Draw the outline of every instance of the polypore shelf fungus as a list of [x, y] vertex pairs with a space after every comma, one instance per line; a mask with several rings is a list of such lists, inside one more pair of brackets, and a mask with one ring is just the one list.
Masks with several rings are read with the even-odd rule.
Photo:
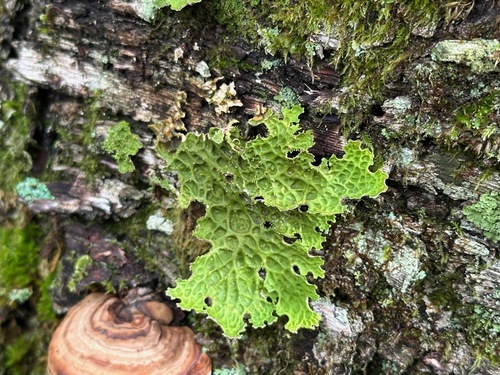
[[169, 325], [173, 318], [173, 314], [170, 308], [161, 302], [152, 299], [131, 303], [126, 300], [105, 294], [93, 293], [88, 296], [70, 310], [54, 334], [49, 347], [48, 360], [48, 374], [109, 375], [129, 374], [139, 375], [143, 374], [202, 375], [211, 373], [211, 362], [209, 357], [201, 351], [200, 345], [196, 343], [193, 332], [187, 327], [174, 327]]

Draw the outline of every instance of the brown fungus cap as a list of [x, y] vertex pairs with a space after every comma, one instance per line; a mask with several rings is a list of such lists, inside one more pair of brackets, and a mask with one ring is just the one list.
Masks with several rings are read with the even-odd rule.
[[[130, 309], [118, 298], [108, 295], [95, 293], [88, 296], [70, 310], [52, 337], [48, 355], [48, 375], [69, 375], [118, 375], [122, 374], [147, 375], [163, 374], [176, 375], [203, 375], [211, 373], [211, 362], [208, 356], [203, 353], [194, 339], [194, 333], [187, 327], [173, 327], [166, 325], [171, 319], [171, 311], [160, 302], [149, 301], [140, 309]], [[157, 320], [152, 318], [159, 314], [167, 316]]]

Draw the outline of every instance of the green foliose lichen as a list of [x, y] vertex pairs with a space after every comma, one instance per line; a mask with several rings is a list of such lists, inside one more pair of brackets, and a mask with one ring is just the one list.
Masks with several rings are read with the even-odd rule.
[[482, 229], [485, 236], [495, 242], [500, 242], [500, 193], [496, 192], [492, 192], [481, 195], [479, 202], [464, 208], [463, 211], [467, 218], [477, 226]]
[[178, 202], [181, 207], [186, 207], [193, 201], [204, 203], [207, 213], [199, 220], [194, 235], [211, 243], [211, 250], [191, 264], [192, 276], [186, 280], [179, 280], [176, 287], [167, 291], [170, 296], [181, 300], [180, 305], [184, 308], [206, 313], [221, 326], [227, 336], [236, 338], [244, 329], [247, 322], [257, 328], [273, 322], [281, 315], [288, 315], [287, 329], [293, 332], [302, 327], [309, 328], [318, 325], [319, 317], [309, 306], [308, 301], [318, 299], [315, 286], [306, 281], [308, 274], [315, 278], [324, 276], [321, 258], [309, 254], [310, 249], [320, 249], [324, 240], [323, 234], [335, 220], [335, 215], [343, 212], [345, 208], [342, 202], [344, 198], [358, 199], [363, 196], [376, 196], [386, 189], [384, 172], [378, 170], [372, 173], [369, 169], [373, 162], [373, 156], [367, 149], [361, 149], [359, 142], [348, 142], [343, 158], [331, 157], [314, 166], [315, 157], [307, 151], [314, 144], [312, 132], [301, 130], [298, 124], [302, 108], [296, 106], [283, 110], [282, 117], [269, 111], [259, 121], [253, 120], [252, 125], [263, 123], [267, 129], [267, 136], [248, 140], [242, 138], [236, 128], [227, 131], [212, 129], [208, 135], [189, 134], [173, 154], [162, 153], [169, 164], [169, 169], [177, 171], [181, 186]]
[[159, 9], [168, 6], [175, 11], [179, 11], [185, 7], [185, 6], [200, 2], [202, 0], [138, 0], [134, 5], [135, 10], [138, 16], [148, 22], [153, 22], [155, 18], [156, 12]]
[[121, 121], [114, 125], [109, 131], [108, 136], [103, 145], [104, 149], [114, 157], [118, 164], [118, 171], [121, 173], [126, 173], [134, 171], [135, 167], [130, 157], [136, 155], [137, 153], [142, 147], [139, 137], [131, 132], [129, 124], [125, 121]]

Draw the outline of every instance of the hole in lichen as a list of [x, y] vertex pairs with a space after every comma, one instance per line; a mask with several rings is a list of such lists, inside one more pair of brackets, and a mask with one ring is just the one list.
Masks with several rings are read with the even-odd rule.
[[371, 114], [376, 117], [382, 117], [385, 113], [381, 105], [373, 105], [370, 110]]
[[253, 198], [255, 199], [253, 200], [258, 201], [262, 201], [263, 203], [264, 199], [262, 196], [257, 196]]
[[212, 299], [210, 297], [206, 297], [204, 300], [205, 303], [207, 307], [211, 307], [212, 305]]
[[233, 181], [234, 177], [232, 174], [228, 173], [224, 175], [224, 178], [227, 183], [231, 183]]
[[294, 272], [298, 275], [300, 275], [300, 270], [298, 266], [294, 265], [292, 268]]
[[272, 223], [268, 221], [265, 221], [263, 225], [264, 227], [264, 228], [268, 229], [272, 227]]
[[299, 208], [300, 211], [303, 212], [307, 212], [309, 208], [308, 205], [301, 205]]
[[302, 239], [301, 238], [300, 234], [295, 232], [294, 237], [283, 236], [283, 238], [284, 242], [288, 244], [292, 244], [298, 240]]
[[292, 151], [287, 152], [287, 158], [293, 159], [294, 158], [298, 156], [300, 152], [296, 150]]
[[266, 277], [266, 270], [262, 268], [258, 270], [259, 277], [261, 277], [264, 281]]

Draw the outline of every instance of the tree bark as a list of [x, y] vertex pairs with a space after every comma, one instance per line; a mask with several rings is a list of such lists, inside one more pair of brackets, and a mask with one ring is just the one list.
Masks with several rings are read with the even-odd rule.
[[[172, 138], [172, 132], [206, 132], [211, 127], [226, 127], [235, 119], [243, 126], [250, 117], [262, 114], [263, 108], [280, 108], [275, 98], [285, 86], [292, 88], [306, 111], [300, 126], [313, 131], [316, 143], [311, 150], [318, 158], [341, 154], [346, 138], [371, 137], [371, 146], [389, 174], [388, 191], [374, 199], [363, 199], [332, 226], [321, 254], [325, 260], [325, 279], [315, 281], [322, 298], [312, 306], [323, 317], [319, 329], [287, 334], [281, 321], [266, 329], [249, 329], [243, 340], [226, 340], [214, 322], [191, 312], [193, 329], [198, 332], [198, 341], [207, 348], [216, 369], [244, 368], [247, 373], [341, 374], [500, 373], [500, 295], [499, 245], [463, 214], [462, 209], [478, 201], [481, 195], [500, 191], [499, 157], [486, 157], [499, 149], [499, 96], [487, 116], [494, 135], [481, 138], [472, 129], [453, 136], [419, 120], [430, 112], [448, 132], [452, 130], [460, 106], [443, 106], [439, 113], [437, 102], [451, 101], [445, 80], [460, 80], [459, 76], [433, 77], [438, 64], [459, 66], [457, 72], [470, 72], [473, 68], [465, 62], [446, 62], [430, 55], [434, 46], [456, 32], [464, 39], [500, 37], [489, 29], [499, 17], [498, 3], [482, 1], [450, 22], [440, 21], [436, 31], [422, 38], [429, 48], [401, 64], [377, 100], [367, 99], [363, 123], [349, 134], [338, 105], [344, 92], [341, 73], [332, 67], [329, 57], [316, 58], [314, 63], [293, 55], [271, 70], [260, 69], [260, 63], [270, 55], [207, 16], [208, 23], [199, 22], [209, 5], [197, 5], [179, 12], [161, 10], [155, 24], [141, 20], [140, 1], [37, 1], [5, 0], [1, 6], [0, 48], [2, 100], [13, 99], [13, 86], [20, 83], [28, 88], [26, 101], [32, 109], [29, 141], [25, 145], [34, 163], [29, 174], [44, 180], [55, 200], [12, 201], [12, 196], [3, 191], [2, 222], [11, 223], [13, 210], [24, 213], [40, 225], [42, 237], [40, 258], [46, 273], [55, 275], [51, 290], [54, 310], [61, 315], [92, 289], [123, 292], [142, 285], [161, 293], [188, 272], [187, 264], [207, 248], [189, 234], [204, 208], [195, 204], [182, 213], [176, 207], [172, 196], [154, 183], [156, 177], [176, 182], [157, 153], [155, 138]], [[129, 121], [133, 133], [138, 135], [143, 147], [133, 159], [136, 171], [120, 175], [116, 161], [104, 151], [103, 143], [112, 125], [121, 120]], [[2, 325], [20, 335], [20, 320], [12, 307], [2, 307]], [[499, 68], [473, 73], [497, 94]], [[153, 215], [175, 221], [173, 232], [149, 221]], [[226, 93], [221, 100], [213, 99], [222, 86], [234, 82], [236, 95]], [[75, 279], [75, 271], [83, 256], [90, 256], [92, 263]], [[218, 52], [231, 57], [232, 65], [215, 64]], [[6, 347], [13, 340], [0, 336], [0, 345]], [[43, 363], [45, 339], [37, 353]], [[336, 53], [336, 48], [326, 49], [328, 57]], [[320, 110], [327, 102], [330, 114]], [[178, 128], [172, 128], [170, 119], [176, 119]], [[438, 88], [431, 80], [442, 80]], [[43, 333], [50, 336], [51, 325]]]

